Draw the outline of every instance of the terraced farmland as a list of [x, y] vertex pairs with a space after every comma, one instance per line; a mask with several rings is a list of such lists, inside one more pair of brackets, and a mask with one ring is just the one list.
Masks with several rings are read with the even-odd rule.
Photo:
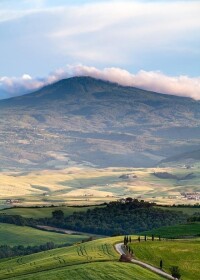
[[121, 241], [122, 238], [117, 237], [115, 238], [110, 238], [102, 239], [68, 247], [52, 250], [27, 256], [14, 258], [15, 259], [5, 260], [0, 263], [0, 279], [15, 279], [19, 280], [26, 279], [42, 279], [40, 280], [49, 279], [69, 279], [67, 280], [82, 279], [126, 279], [130, 278], [134, 280], [152, 279], [157, 280], [162, 280], [162, 278], [142, 268], [130, 264], [118, 263], [119, 256], [114, 248], [113, 243], [117, 241]]
[[88, 238], [88, 236], [82, 235], [71, 235], [45, 231], [40, 230], [29, 227], [24, 226], [24, 227], [11, 224], [0, 223], [0, 245], [8, 245], [13, 246], [18, 245], [31, 246], [44, 244], [47, 242], [53, 242], [56, 244], [62, 244], [71, 245], [84, 239]]
[[200, 270], [199, 266], [200, 254], [200, 239], [191, 240], [187, 240], [161, 241], [157, 241], [137, 242], [133, 243], [130, 245], [133, 250], [136, 257], [138, 259], [155, 266], [158, 267], [161, 259], [163, 260], [163, 269], [168, 272], [170, 272], [170, 266], [178, 266], [180, 269], [182, 277], [181, 279], [186, 280], [199, 280]]

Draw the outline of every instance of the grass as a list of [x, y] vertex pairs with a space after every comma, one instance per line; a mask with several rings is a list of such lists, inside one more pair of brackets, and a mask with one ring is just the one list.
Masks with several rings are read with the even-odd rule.
[[96, 279], [94, 280], [103, 279], [132, 279], [139, 280], [148, 279], [161, 280], [162, 278], [142, 268], [130, 264], [118, 262], [119, 256], [115, 250], [113, 244], [116, 242], [121, 242], [123, 238], [120, 237], [101, 239], [68, 247], [56, 249], [27, 256], [17, 257], [13, 259], [0, 261], [0, 279], [16, 279], [20, 280], [25, 279], [39, 279], [43, 280], [48, 279], [48, 280], [59, 279]]
[[180, 269], [182, 277], [181, 279], [186, 280], [199, 280], [200, 270], [199, 264], [200, 260], [200, 239], [195, 240], [185, 240], [163, 241], [158, 241], [136, 242], [131, 244], [131, 246], [137, 259], [141, 260], [145, 262], [153, 265], [159, 268], [159, 263], [162, 258], [163, 261], [163, 269], [170, 273], [170, 266], [178, 266]]
[[0, 245], [8, 245], [12, 246], [19, 245], [29, 246], [45, 244], [47, 242], [53, 242], [56, 244], [64, 244], [71, 245], [82, 240], [87, 238], [89, 236], [81, 235], [73, 235], [63, 234], [45, 231], [24, 226], [25, 227], [10, 224], [0, 223]]
[[164, 279], [138, 266], [130, 264], [111, 261], [106, 262], [100, 262], [77, 265], [71, 267], [59, 269], [54, 270], [35, 274], [26, 276], [11, 278], [17, 280], [45, 280], [43, 279], [53, 280], [57, 279], [62, 280], [89, 280], [87, 279], [94, 280], [124, 280], [130, 279], [135, 280], [159, 280]]
[[72, 212], [87, 211], [88, 209], [92, 209], [96, 207], [102, 207], [97, 205], [98, 206], [79, 207], [69, 207], [65, 206], [57, 207], [44, 207], [34, 208], [18, 207], [6, 209], [2, 210], [0, 213], [5, 213], [11, 215], [19, 215], [28, 218], [35, 218], [35, 219], [39, 218], [43, 218], [48, 217], [48, 218], [52, 216], [52, 212], [56, 210], [61, 210], [64, 212], [65, 216], [69, 216], [70, 215], [74, 213]]
[[144, 232], [143, 234], [151, 235], [154, 234], [155, 236], [159, 236], [166, 238], [182, 238], [188, 236], [200, 236], [200, 223], [190, 223], [181, 225], [173, 226], [163, 227], [150, 231]]
[[[181, 211], [181, 212], [190, 216], [194, 215], [196, 213], [200, 213], [200, 206], [199, 208], [191, 207], [187, 206], [189, 207], [175, 207], [171, 206], [173, 207], [166, 207], [166, 209], [173, 211]], [[163, 209], [165, 209], [165, 207], [160, 207]]]

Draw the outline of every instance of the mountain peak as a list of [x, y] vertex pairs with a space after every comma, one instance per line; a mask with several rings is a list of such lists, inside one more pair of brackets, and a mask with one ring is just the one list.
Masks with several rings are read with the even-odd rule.
[[118, 84], [117, 83], [113, 83], [109, 81], [96, 78], [89, 76], [74, 76], [76, 77], [72, 77], [60, 80], [53, 84], [51, 84], [47, 86], [48, 88], [55, 85], [56, 86], [63, 86], [69, 89], [69, 88], [73, 89], [77, 89], [81, 86], [86, 92], [96, 89], [97, 87], [102, 88], [110, 86], [118, 86]]
[[[177, 153], [187, 152], [191, 149], [195, 150], [200, 138], [198, 133], [200, 125], [200, 104], [194, 100], [155, 93], [131, 87], [124, 87], [116, 84], [86, 76], [80, 76], [61, 80], [30, 94], [6, 100], [0, 101], [0, 129], [3, 141], [7, 143], [3, 148], [0, 154], [1, 160], [5, 166], [32, 168], [34, 166], [40, 167], [66, 165], [68, 161], [77, 163], [88, 162], [92, 165], [105, 166], [124, 166], [141, 167], [154, 165], [167, 156], [173, 156]], [[189, 135], [194, 138], [189, 147], [187, 140]], [[51, 155], [54, 149], [56, 155]]]

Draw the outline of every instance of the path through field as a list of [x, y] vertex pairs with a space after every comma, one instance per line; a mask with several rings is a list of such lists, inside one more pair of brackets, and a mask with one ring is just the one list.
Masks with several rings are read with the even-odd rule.
[[[175, 280], [177, 279], [173, 277], [169, 274], [153, 266], [148, 264], [141, 261], [139, 261], [135, 259], [131, 259], [131, 262], [135, 264], [137, 264], [154, 272], [162, 276], [163, 276], [168, 279]], [[124, 254], [126, 254], [126, 250], [123, 243], [117, 243], [119, 244], [115, 244], [115, 248], [117, 252], [121, 255]]]

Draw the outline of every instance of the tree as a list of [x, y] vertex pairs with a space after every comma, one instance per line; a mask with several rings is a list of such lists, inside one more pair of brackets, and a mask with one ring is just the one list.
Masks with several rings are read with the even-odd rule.
[[138, 238], [139, 243], [141, 239], [140, 240], [140, 235]]
[[131, 197], [127, 197], [125, 201], [127, 202], [125, 203], [129, 203], [133, 202], [133, 199]]
[[176, 278], [180, 279], [181, 276], [179, 267], [177, 266], [172, 266], [170, 269], [171, 273], [174, 278]]
[[147, 241], [147, 236], [145, 234], [145, 241]]
[[52, 217], [58, 220], [60, 220], [64, 218], [64, 212], [61, 210], [56, 210], [52, 212]]
[[164, 268], [163, 267], [163, 262], [161, 258], [160, 263], [160, 269]]
[[161, 241], [161, 236], [159, 234], [159, 241]]
[[152, 241], [154, 241], [154, 235], [152, 233]]
[[129, 239], [130, 244], [132, 240], [131, 239], [131, 235], [129, 238]]

